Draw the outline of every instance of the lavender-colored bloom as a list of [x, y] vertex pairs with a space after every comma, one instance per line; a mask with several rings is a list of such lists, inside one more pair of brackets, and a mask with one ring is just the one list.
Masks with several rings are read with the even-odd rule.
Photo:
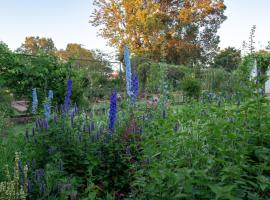
[[131, 67], [130, 58], [130, 54], [128, 46], [125, 45], [124, 48], [124, 61], [126, 68], [126, 88], [128, 96], [132, 97], [132, 83], [131, 85], [132, 79]]
[[109, 130], [111, 134], [114, 131], [115, 125], [117, 114], [117, 92], [114, 90], [112, 93], [111, 97], [110, 98], [110, 104], [109, 119]]
[[33, 88], [32, 91], [32, 113], [35, 114], [36, 114], [38, 103], [37, 93], [36, 88]]
[[71, 100], [70, 97], [71, 99], [72, 89], [72, 80], [68, 79], [67, 82], [67, 86], [66, 93], [64, 101], [64, 108], [63, 106], [64, 113], [68, 112], [71, 104]]

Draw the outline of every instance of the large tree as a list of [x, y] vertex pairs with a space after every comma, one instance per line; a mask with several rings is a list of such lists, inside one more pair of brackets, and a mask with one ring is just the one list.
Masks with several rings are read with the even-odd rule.
[[31, 36], [30, 37], [26, 37], [24, 42], [17, 50], [17, 52], [30, 54], [34, 55], [41, 54], [54, 54], [56, 51], [57, 50], [52, 39], [50, 38], [41, 37], [35, 36], [37, 37]]
[[95, 0], [94, 4], [96, 7], [90, 21], [92, 25], [100, 27], [100, 35], [108, 40], [110, 45], [118, 48], [121, 53], [124, 44], [128, 44], [136, 55], [146, 55], [157, 60], [164, 59], [168, 62], [179, 64], [185, 64], [198, 61], [204, 61], [211, 57], [218, 47], [219, 39], [216, 33], [220, 25], [226, 18], [224, 15], [225, 6], [223, 0], [132, 0]]

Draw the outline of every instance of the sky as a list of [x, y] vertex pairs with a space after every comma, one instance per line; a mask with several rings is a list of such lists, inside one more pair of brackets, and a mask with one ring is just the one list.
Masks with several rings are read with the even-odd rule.
[[[90, 16], [93, 11], [93, 0], [0, 0], [0, 41], [4, 42], [13, 50], [20, 46], [26, 36], [36, 36], [53, 38], [55, 45], [58, 49], [64, 49], [68, 43], [78, 43], [89, 49], [98, 49], [110, 54], [114, 54], [115, 50], [113, 48], [106, 46], [106, 40], [97, 36], [98, 28], [92, 27], [89, 23]], [[223, 48], [230, 46], [241, 48], [242, 42], [248, 39], [250, 30], [253, 24], [257, 26], [256, 33], [257, 48], [261, 48], [267, 45], [267, 41], [270, 41], [270, 0], [224, 0], [227, 7], [225, 14], [228, 18], [221, 26], [218, 32], [221, 40], [220, 47]]]

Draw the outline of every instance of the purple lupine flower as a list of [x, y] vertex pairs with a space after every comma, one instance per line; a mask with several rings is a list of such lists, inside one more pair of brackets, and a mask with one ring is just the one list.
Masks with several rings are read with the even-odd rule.
[[138, 74], [134, 74], [136, 75], [132, 76], [132, 83], [131, 87], [132, 93], [132, 99], [133, 103], [135, 102], [138, 96], [138, 91], [139, 87], [138, 83], [139, 85], [138, 80], [139, 82]]
[[38, 103], [37, 92], [36, 88], [33, 88], [32, 91], [32, 113], [35, 114], [36, 114]]
[[112, 93], [112, 94], [110, 98], [110, 104], [109, 119], [109, 132], [112, 133], [114, 131], [115, 125], [117, 114], [117, 93], [115, 89]]
[[130, 58], [130, 54], [128, 46], [125, 45], [124, 48], [124, 61], [126, 68], [126, 88], [128, 96], [131, 97], [132, 93], [131, 86], [132, 88], [131, 84], [132, 80], [131, 81], [132, 77], [131, 68]]
[[64, 101], [64, 105], [63, 109], [64, 113], [67, 113], [69, 110], [71, 103], [71, 101], [70, 97], [71, 99], [72, 89], [72, 80], [68, 79], [67, 82], [67, 86], [66, 93]]

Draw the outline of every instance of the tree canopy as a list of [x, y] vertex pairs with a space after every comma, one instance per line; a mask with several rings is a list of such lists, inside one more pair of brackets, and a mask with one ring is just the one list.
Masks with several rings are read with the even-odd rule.
[[239, 65], [241, 61], [241, 51], [236, 49], [237, 48], [231, 47], [229, 47], [221, 51], [215, 56], [214, 61], [212, 66], [216, 68], [223, 68], [227, 71], [232, 71], [236, 69]]
[[225, 20], [224, 11], [226, 7], [223, 0], [200, 0], [196, 1], [192, 0], [136, 0], [132, 1], [124, 0], [95, 0], [94, 4], [96, 7], [91, 17], [90, 24], [100, 27], [100, 35], [108, 40], [110, 45], [118, 48], [121, 53], [124, 44], [128, 44], [131, 48], [134, 54], [147, 56], [156, 60], [164, 59], [168, 62], [178, 64], [186, 64], [198, 61], [204, 61], [213, 56], [218, 47], [219, 39], [216, 33], [221, 23]]

